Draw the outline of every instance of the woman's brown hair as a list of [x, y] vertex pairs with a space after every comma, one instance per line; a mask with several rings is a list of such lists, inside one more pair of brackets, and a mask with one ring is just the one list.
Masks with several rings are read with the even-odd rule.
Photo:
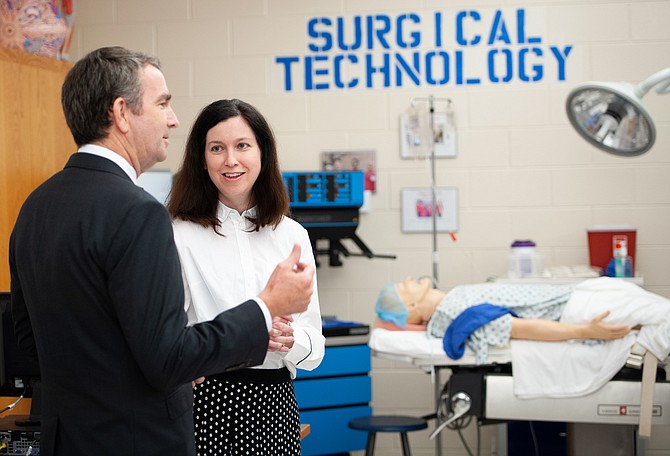
[[237, 99], [215, 101], [201, 110], [192, 127], [188, 137], [182, 163], [179, 170], [175, 175], [167, 205], [167, 209], [173, 218], [192, 222], [207, 227], [212, 227], [216, 232], [221, 222], [217, 219], [218, 189], [211, 180], [205, 167], [205, 145], [207, 132], [219, 123], [233, 117], [240, 116], [249, 124], [261, 151], [261, 169], [258, 177], [252, 188], [252, 199], [257, 209], [255, 218], [248, 218], [254, 225], [254, 231], [268, 225], [276, 227], [289, 210], [289, 198], [280, 170], [275, 138], [271, 128], [260, 112], [250, 104]]

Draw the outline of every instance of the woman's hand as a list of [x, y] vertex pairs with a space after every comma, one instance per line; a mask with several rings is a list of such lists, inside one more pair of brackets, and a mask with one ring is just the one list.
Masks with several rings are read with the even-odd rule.
[[293, 321], [293, 317], [289, 315], [290, 316], [278, 316], [273, 318], [272, 328], [269, 333], [270, 339], [268, 347], [268, 351], [273, 352], [280, 352], [287, 353], [293, 346], [294, 342], [293, 329], [289, 324]]

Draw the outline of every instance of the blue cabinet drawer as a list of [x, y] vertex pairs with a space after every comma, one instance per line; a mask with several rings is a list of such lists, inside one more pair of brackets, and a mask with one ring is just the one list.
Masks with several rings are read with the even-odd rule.
[[348, 422], [353, 418], [372, 415], [372, 408], [368, 406], [358, 406], [311, 411], [300, 411], [300, 418], [301, 423], [310, 425], [310, 433], [301, 442], [303, 456], [310, 456], [343, 453], [365, 449], [367, 437], [367, 433], [348, 428]]
[[353, 345], [351, 346], [344, 346], [330, 347], [326, 348], [324, 357], [319, 367], [312, 371], [298, 370], [296, 379], [300, 379], [318, 377], [324, 377], [340, 375], [349, 375], [369, 372], [371, 368], [370, 353], [370, 348], [366, 345]]
[[357, 404], [368, 404], [371, 400], [371, 378], [367, 375], [359, 375], [355, 376], [304, 380], [294, 382], [294, 387], [299, 410], [328, 407]]

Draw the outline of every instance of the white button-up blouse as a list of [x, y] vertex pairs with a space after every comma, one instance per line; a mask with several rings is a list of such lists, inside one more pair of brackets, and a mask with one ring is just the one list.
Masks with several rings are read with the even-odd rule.
[[[255, 207], [241, 214], [219, 202], [217, 212], [221, 225], [217, 234], [212, 227], [206, 228], [194, 223], [177, 220], [173, 221], [174, 235], [181, 262], [186, 295], [185, 306], [191, 324], [212, 319], [220, 313], [258, 295], [263, 289], [276, 265], [288, 256], [296, 242], [301, 245], [301, 261], [314, 265], [315, 261], [309, 237], [305, 229], [297, 222], [285, 216], [276, 229], [266, 226], [257, 231], [251, 231], [252, 224], [246, 219], [247, 214], [255, 214]], [[294, 345], [288, 353], [268, 352], [261, 368], [274, 369], [286, 366], [294, 379], [297, 368], [312, 370], [319, 365], [324, 355], [325, 348], [315, 273], [313, 298], [305, 312], [293, 315]]]

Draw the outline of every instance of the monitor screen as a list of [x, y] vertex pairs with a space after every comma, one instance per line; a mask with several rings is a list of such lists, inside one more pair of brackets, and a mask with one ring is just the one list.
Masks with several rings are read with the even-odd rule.
[[10, 294], [9, 292], [0, 292], [0, 320], [1, 318], [0, 330], [2, 334], [0, 338], [0, 342], [2, 346], [0, 353], [0, 387], [4, 390], [11, 390], [13, 389], [22, 390], [26, 387], [31, 387], [34, 381], [39, 380], [40, 373], [37, 359], [19, 350], [15, 337], [13, 324]]
[[168, 170], [152, 170], [141, 173], [137, 180], [137, 185], [141, 187], [159, 201], [164, 204], [166, 204], [168, 196], [170, 192], [172, 184], [172, 173]]

